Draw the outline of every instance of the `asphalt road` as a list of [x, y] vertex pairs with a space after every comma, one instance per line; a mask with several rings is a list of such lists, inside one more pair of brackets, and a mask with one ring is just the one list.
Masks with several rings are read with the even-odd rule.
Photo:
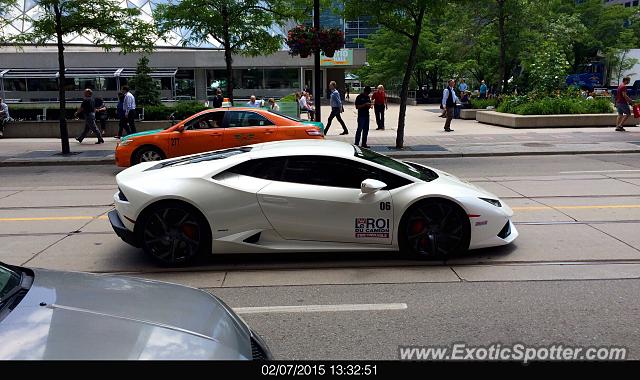
[[498, 342], [504, 346], [519, 343], [534, 347], [555, 344], [567, 346], [619, 346], [628, 348], [628, 357], [638, 360], [640, 356], [640, 280], [615, 280], [611, 281], [562, 281], [414, 284], [363, 285], [349, 286], [310, 286], [216, 289], [211, 291], [233, 307], [274, 305], [387, 304], [406, 303], [407, 307], [401, 310], [298, 312], [288, 313], [268, 312], [241, 315], [268, 343], [277, 359], [332, 359], [337, 360], [398, 359], [398, 346], [429, 346], [448, 347], [456, 343], [485, 346]]
[[[392, 254], [312, 254], [213, 256], [192, 267], [175, 269], [160, 267], [136, 249], [129, 247], [114, 235], [105, 216], [112, 207], [112, 196], [116, 190], [114, 176], [119, 170], [111, 166], [59, 167], [0, 167], [0, 260], [8, 263], [56, 269], [128, 274], [181, 283], [209, 290], [242, 312], [243, 317], [266, 338], [278, 358], [340, 359], [397, 359], [399, 345], [447, 345], [457, 342], [487, 345], [494, 342], [536, 345], [555, 343], [583, 345], [619, 345], [628, 347], [632, 358], [640, 358], [639, 298], [640, 271], [640, 154], [614, 155], [468, 158], [418, 160], [466, 179], [497, 194], [514, 209], [516, 226], [522, 235], [509, 247], [480, 250], [443, 262], [423, 262]], [[280, 310], [279, 306], [300, 308]]]

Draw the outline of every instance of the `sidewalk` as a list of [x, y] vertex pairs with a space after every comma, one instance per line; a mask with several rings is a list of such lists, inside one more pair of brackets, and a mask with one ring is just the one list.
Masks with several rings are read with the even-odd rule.
[[[566, 128], [544, 129], [512, 129], [482, 124], [472, 120], [453, 119], [452, 126], [455, 132], [445, 133], [443, 129], [444, 119], [437, 117], [441, 112], [437, 105], [426, 105], [408, 106], [403, 150], [395, 149], [399, 105], [391, 104], [386, 114], [384, 131], [376, 130], [375, 118], [371, 111], [368, 145], [375, 151], [399, 158], [465, 157], [498, 156], [617, 153], [640, 153], [640, 127], [628, 127], [626, 132], [615, 132], [612, 128]], [[0, 139], [0, 166], [41, 165], [72, 165], [113, 164], [116, 139], [106, 138], [106, 144], [94, 144], [96, 138], [89, 137], [81, 144], [70, 138], [71, 156], [61, 156], [60, 139]], [[326, 138], [353, 143], [356, 129], [356, 111], [352, 103], [346, 103], [343, 116], [350, 135], [340, 136], [342, 129], [335, 119]], [[325, 126], [330, 112], [329, 107], [322, 106], [322, 118]]]

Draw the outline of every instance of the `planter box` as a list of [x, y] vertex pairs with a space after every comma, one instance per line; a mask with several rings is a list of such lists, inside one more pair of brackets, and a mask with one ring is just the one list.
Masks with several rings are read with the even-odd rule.
[[480, 110], [477, 109], [461, 109], [460, 114], [460, 119], [469, 120], [475, 120], [476, 118], [476, 112]]
[[[476, 120], [482, 123], [512, 128], [550, 128], [603, 127], [615, 127], [617, 114], [613, 113], [609, 114], [581, 114], [569, 115], [565, 114], [561, 115], [518, 115], [505, 113], [501, 113], [494, 111], [482, 111], [478, 110], [476, 113]], [[640, 123], [640, 119], [636, 119], [632, 116], [623, 124], [630, 126]]]
[[[60, 138], [59, 121], [23, 121], [21, 122], [14, 122], [5, 126], [4, 131], [4, 138]], [[135, 123], [137, 132], [165, 128], [171, 125], [171, 121], [138, 121]], [[67, 127], [70, 139], [80, 135], [84, 128], [84, 120], [67, 120]], [[118, 121], [112, 120], [108, 120], [106, 131], [104, 137], [114, 137], [118, 129]], [[89, 133], [88, 137], [94, 136]], [[99, 123], [96, 124], [100, 127]]]

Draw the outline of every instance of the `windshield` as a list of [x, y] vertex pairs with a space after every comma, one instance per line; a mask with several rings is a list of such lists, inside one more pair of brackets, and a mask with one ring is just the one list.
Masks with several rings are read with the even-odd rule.
[[0, 265], [0, 303], [7, 296], [14, 293], [16, 289], [20, 287], [21, 281], [21, 274], [18, 273], [4, 266]]
[[354, 145], [355, 152], [355, 156], [384, 166], [427, 182], [433, 181], [435, 179], [439, 176], [433, 171], [425, 167], [419, 165], [406, 163], [372, 151], [367, 149], [363, 149]]

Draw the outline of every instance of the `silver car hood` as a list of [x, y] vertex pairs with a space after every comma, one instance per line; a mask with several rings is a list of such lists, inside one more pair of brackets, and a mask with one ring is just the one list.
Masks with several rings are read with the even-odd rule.
[[0, 322], [0, 359], [226, 359], [252, 359], [249, 328], [236, 316], [230, 313], [228, 307], [214, 296], [199, 290], [177, 285], [127, 277], [34, 269], [35, 278], [32, 286], [24, 298], [10, 314]]

